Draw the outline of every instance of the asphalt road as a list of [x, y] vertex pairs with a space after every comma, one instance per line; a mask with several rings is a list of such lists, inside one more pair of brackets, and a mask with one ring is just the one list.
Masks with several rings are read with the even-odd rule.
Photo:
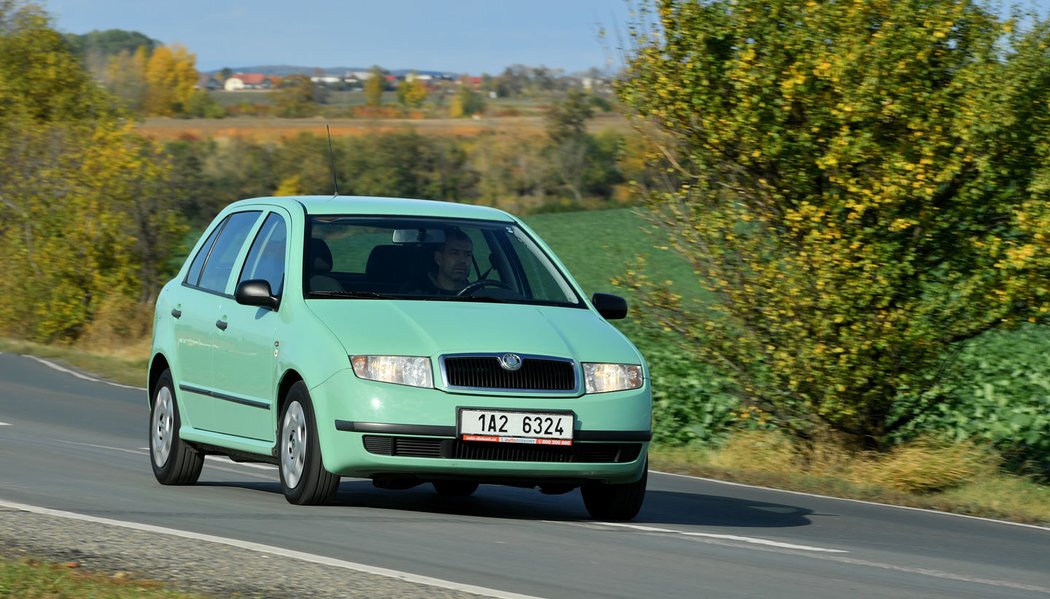
[[367, 480], [343, 479], [336, 506], [296, 507], [282, 497], [274, 468], [260, 465], [240, 465], [209, 456], [197, 487], [161, 487], [153, 478], [146, 449], [147, 413], [145, 392], [77, 378], [25, 357], [0, 353], [0, 500], [241, 540], [512, 593], [545, 597], [1030, 597], [1050, 595], [1050, 529], [1031, 527], [651, 473], [645, 507], [632, 523], [612, 524], [589, 521], [578, 493], [547, 497], [536, 491], [488, 486], [466, 499], [440, 498], [427, 485], [404, 491], [377, 490]]

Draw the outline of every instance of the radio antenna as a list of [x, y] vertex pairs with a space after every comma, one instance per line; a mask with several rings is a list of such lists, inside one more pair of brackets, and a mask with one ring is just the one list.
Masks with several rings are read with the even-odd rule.
[[334, 196], [338, 196], [339, 194], [334, 153], [330, 129], [330, 125], [326, 124], [326, 128], [328, 140], [330, 162], [330, 166], [333, 180]]

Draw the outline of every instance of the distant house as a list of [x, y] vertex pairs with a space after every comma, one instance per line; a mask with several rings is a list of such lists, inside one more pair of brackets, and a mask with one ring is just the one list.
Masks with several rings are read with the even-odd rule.
[[311, 82], [323, 84], [328, 85], [338, 84], [343, 82], [343, 78], [336, 76], [332, 76], [326, 75], [324, 76], [311, 76], [310, 78]]
[[237, 73], [226, 79], [224, 86], [225, 91], [236, 91], [262, 89], [270, 89], [273, 83], [269, 77], [263, 74], [255, 73]]
[[465, 76], [457, 80], [457, 85], [468, 85], [471, 89], [475, 91], [479, 91], [484, 81], [482, 77], [476, 76]]
[[199, 74], [198, 81], [195, 89], [207, 90], [209, 91], [223, 89], [223, 84], [212, 75], [208, 74]]

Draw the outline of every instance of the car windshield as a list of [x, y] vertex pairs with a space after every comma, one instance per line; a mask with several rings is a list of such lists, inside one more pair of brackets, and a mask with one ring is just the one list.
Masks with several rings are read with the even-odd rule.
[[462, 220], [318, 215], [311, 218], [304, 260], [304, 290], [309, 298], [393, 298], [415, 300], [470, 301], [521, 303], [583, 307], [582, 301], [552, 261], [524, 230], [513, 223]]

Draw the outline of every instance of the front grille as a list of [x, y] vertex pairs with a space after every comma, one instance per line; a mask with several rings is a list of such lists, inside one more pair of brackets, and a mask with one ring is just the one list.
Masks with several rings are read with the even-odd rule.
[[576, 369], [572, 361], [561, 359], [523, 356], [521, 368], [515, 371], [508, 371], [501, 366], [497, 355], [490, 356], [455, 356], [445, 357], [442, 361], [442, 367], [449, 387], [489, 390], [519, 390], [549, 392], [567, 392], [576, 390]]
[[641, 443], [579, 443], [568, 447], [546, 446], [506, 443], [487, 443], [467, 442], [451, 439], [365, 435], [363, 441], [365, 449], [372, 454], [402, 457], [413, 457], [516, 462], [569, 463], [624, 463], [634, 461], [641, 452]]

